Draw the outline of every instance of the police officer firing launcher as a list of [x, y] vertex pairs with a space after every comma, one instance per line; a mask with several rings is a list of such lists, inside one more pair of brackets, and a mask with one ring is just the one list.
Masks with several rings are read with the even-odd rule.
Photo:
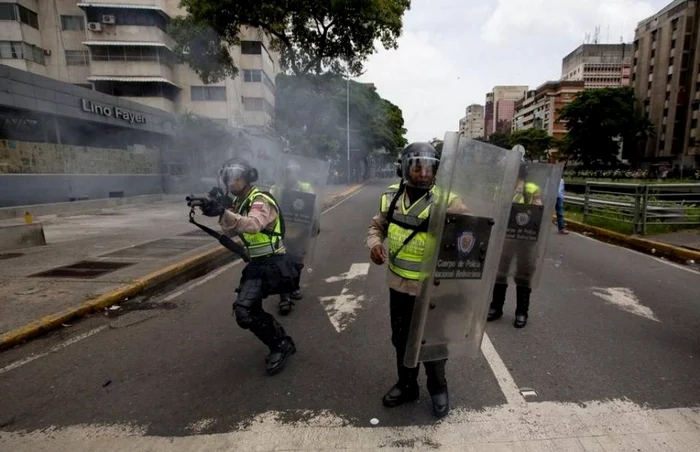
[[219, 173], [219, 179], [230, 193], [236, 197], [232, 207], [226, 208], [214, 200], [199, 206], [203, 214], [210, 217], [218, 217], [220, 226], [228, 237], [238, 237], [245, 247], [250, 261], [243, 271], [233, 308], [237, 323], [241, 328], [249, 330], [269, 348], [269, 353], [266, 358], [266, 371], [271, 375], [281, 371], [288, 357], [296, 352], [294, 341], [272, 315], [264, 311], [262, 302], [268, 295], [294, 292], [297, 288], [296, 284], [298, 273], [295, 267], [285, 254], [284, 240], [284, 221], [276, 201], [270, 194], [261, 191], [252, 184], [258, 180], [258, 172], [243, 159], [235, 159], [226, 163]]

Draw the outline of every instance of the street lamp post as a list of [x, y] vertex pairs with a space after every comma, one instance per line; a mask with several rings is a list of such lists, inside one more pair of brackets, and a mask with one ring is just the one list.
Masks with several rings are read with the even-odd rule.
[[349, 73], [346, 79], [346, 117], [347, 151], [347, 183], [350, 184], [350, 133], [349, 110]]

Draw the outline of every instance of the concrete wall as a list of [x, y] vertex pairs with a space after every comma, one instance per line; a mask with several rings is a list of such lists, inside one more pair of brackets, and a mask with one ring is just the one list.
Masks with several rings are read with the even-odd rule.
[[158, 194], [162, 192], [162, 175], [67, 175], [45, 174], [12, 174], [10, 175], [0, 175], [0, 207], [62, 202], [67, 202], [74, 198], [86, 197], [92, 199], [109, 198], [110, 192], [123, 192], [123, 196], [132, 196], [148, 194]]

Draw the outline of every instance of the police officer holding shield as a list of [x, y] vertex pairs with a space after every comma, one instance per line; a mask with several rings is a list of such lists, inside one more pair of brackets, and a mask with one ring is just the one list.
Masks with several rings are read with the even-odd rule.
[[[531, 291], [532, 293], [531, 278], [527, 275], [533, 275], [537, 266], [536, 259], [530, 247], [512, 240], [507, 240], [503, 252], [488, 314], [487, 321], [493, 321], [502, 317], [508, 285], [507, 279], [510, 267], [515, 259], [516, 267], [515, 273], [516, 293], [516, 307], [514, 323], [514, 328], [524, 328], [527, 323]], [[516, 187], [512, 203], [516, 205], [527, 205], [542, 206], [542, 191], [538, 184], [528, 179], [528, 165], [523, 161], [520, 165]]]
[[[301, 300], [303, 296], [300, 285], [301, 273], [310, 250], [312, 239], [320, 233], [319, 218], [319, 213], [316, 208], [316, 193], [312, 183], [306, 180], [302, 180], [302, 171], [298, 159], [290, 159], [284, 165], [281, 184], [276, 184], [271, 187], [270, 192], [280, 204], [287, 220], [286, 239], [285, 244], [287, 253], [297, 267], [299, 275], [296, 281], [297, 289], [291, 293], [280, 294], [279, 310], [280, 314], [287, 315], [291, 312], [295, 301]], [[308, 207], [313, 210], [311, 220], [308, 224], [305, 219], [298, 221], [293, 212], [294, 208], [288, 201], [290, 197], [294, 201], [298, 201], [299, 193], [308, 194], [312, 200]], [[307, 169], [307, 171], [319, 170], [315, 166]], [[285, 208], [292, 210], [292, 212], [284, 212]]]
[[[388, 261], [387, 281], [390, 289], [390, 312], [392, 336], [392, 343], [396, 351], [398, 381], [383, 397], [383, 405], [392, 408], [419, 398], [418, 375], [420, 367], [405, 367], [404, 361], [411, 319], [419, 287], [420, 271], [426, 244], [426, 234], [432, 204], [438, 195], [434, 186], [439, 160], [435, 148], [427, 143], [412, 143], [401, 152], [397, 170], [401, 183], [390, 186], [381, 198], [380, 211], [371, 221], [366, 242], [372, 262], [380, 266]], [[437, 417], [445, 417], [449, 411], [449, 399], [445, 373], [446, 359], [424, 362], [428, 389], [432, 400], [433, 414]], [[466, 211], [466, 208], [456, 196], [450, 196], [448, 210]], [[385, 239], [389, 241], [388, 254], [382, 244]]]
[[252, 184], [258, 180], [258, 172], [246, 160], [234, 159], [225, 164], [219, 173], [219, 180], [236, 199], [232, 207], [228, 209], [213, 201], [200, 207], [204, 215], [212, 217], [219, 217], [219, 224], [226, 235], [239, 238], [245, 246], [250, 262], [243, 270], [233, 309], [238, 324], [241, 328], [249, 330], [270, 349], [265, 361], [267, 374], [273, 375], [282, 370], [286, 361], [296, 350], [293, 340], [273, 316], [264, 311], [262, 304], [264, 298], [271, 294], [288, 293], [295, 289], [298, 272], [285, 254], [284, 239], [284, 220], [280, 213], [280, 209], [274, 198], [262, 192]]

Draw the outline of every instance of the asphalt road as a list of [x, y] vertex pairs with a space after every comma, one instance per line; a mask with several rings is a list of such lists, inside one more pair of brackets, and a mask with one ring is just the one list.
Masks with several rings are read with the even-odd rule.
[[[29, 344], [0, 354], [0, 431], [21, 432], [79, 425], [136, 425], [147, 435], [176, 437], [202, 433], [222, 433], [246, 427], [265, 413], [276, 411], [281, 422], [300, 422], [313, 413], [326, 412], [345, 420], [348, 425], [366, 426], [371, 418], [380, 418], [383, 427], [434, 425], [425, 388], [420, 403], [389, 410], [381, 406], [381, 397], [395, 381], [395, 367], [390, 339], [385, 267], [371, 266], [368, 274], [351, 280], [324, 281], [349, 271], [352, 265], [370, 262], [363, 243], [368, 223], [379, 204], [379, 196], [386, 183], [371, 185], [323, 215], [314, 270], [304, 274], [305, 296], [290, 316], [281, 319], [276, 313], [276, 299], [268, 299], [265, 306], [278, 317], [295, 340], [298, 350], [281, 374], [269, 378], [264, 371], [265, 347], [247, 331], [238, 328], [230, 310], [242, 266], [236, 265], [182, 293], [144, 302], [109, 316], [96, 315]], [[508, 395], [497, 366], [501, 359], [518, 388], [534, 388], [537, 402], [572, 403], [584, 407], [593, 402], [617, 399], [654, 409], [700, 407], [700, 273], [578, 235], [551, 235], [540, 286], [533, 294], [529, 325], [523, 331], [512, 328], [515, 288], [510, 288], [504, 317], [486, 328], [496, 356], [449, 360], [448, 371], [452, 407], [465, 412], [476, 412], [514, 402], [512, 392]], [[139, 316], [152, 316], [138, 323], [121, 327]], [[343, 303], [333, 298], [343, 294]]]

